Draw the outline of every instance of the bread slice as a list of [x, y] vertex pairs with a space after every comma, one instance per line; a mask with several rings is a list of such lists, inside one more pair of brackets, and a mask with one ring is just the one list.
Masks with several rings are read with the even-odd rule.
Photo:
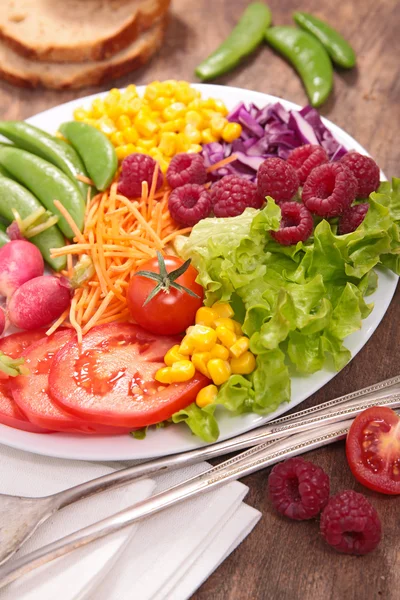
[[147, 31], [143, 33], [129, 46], [114, 56], [101, 62], [67, 63], [36, 62], [23, 57], [16, 53], [0, 40], [0, 77], [18, 86], [32, 88], [42, 86], [55, 89], [73, 89], [100, 84], [106, 81], [122, 76], [146, 63], [161, 45], [168, 17], [164, 17], [155, 24]]
[[154, 22], [168, 10], [170, 0], [0, 0], [0, 37], [18, 53], [25, 57], [46, 62], [78, 62], [104, 60], [112, 56], [128, 46], [144, 31], [150, 28]]

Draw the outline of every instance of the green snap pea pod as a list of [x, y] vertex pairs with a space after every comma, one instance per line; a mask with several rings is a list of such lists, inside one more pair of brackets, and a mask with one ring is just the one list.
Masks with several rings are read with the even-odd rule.
[[1, 222], [0, 224], [0, 247], [4, 246], [4, 245], [10, 241], [6, 233], [6, 228]]
[[91, 179], [94, 183], [97, 189], [103, 191], [109, 186], [113, 179], [118, 167], [118, 161], [114, 146], [109, 140], [106, 135], [91, 125], [81, 122], [71, 121], [61, 125], [59, 129], [62, 134], [71, 144], [81, 158]]
[[271, 12], [266, 4], [259, 2], [254, 2], [247, 7], [240, 20], [227, 39], [207, 58], [196, 68], [195, 73], [201, 80], [205, 81], [227, 73], [231, 70], [245, 57], [251, 53], [261, 44], [265, 30], [271, 25]]
[[[0, 215], [10, 224], [14, 219], [13, 210], [17, 211], [22, 220], [28, 217], [43, 207], [37, 198], [17, 182], [0, 174]], [[42, 232], [30, 238], [29, 241], [36, 245], [42, 254], [44, 259], [53, 270], [60, 271], [66, 268], [66, 257], [50, 258], [50, 250], [53, 248], [60, 248], [65, 245], [65, 241], [64, 237], [57, 226], [53, 225]]]
[[331, 60], [325, 49], [319, 41], [313, 36], [306, 32], [294, 27], [286, 26], [277, 26], [266, 30], [265, 35], [266, 40], [276, 51], [280, 53], [292, 64], [299, 74], [303, 82], [311, 104], [316, 107], [321, 105], [327, 98], [332, 90], [333, 82], [333, 72]]
[[77, 186], [86, 201], [88, 185], [78, 180], [76, 175], [81, 175], [88, 176], [83, 163], [76, 151], [68, 144], [34, 126], [22, 121], [0, 121], [0, 133], [12, 141], [17, 147], [37, 155], [53, 164], [63, 171]]
[[79, 229], [83, 229], [85, 205], [83, 198], [77, 187], [62, 171], [52, 164], [37, 156], [26, 151], [13, 147], [0, 147], [0, 164], [4, 167], [11, 177], [30, 190], [47, 209], [59, 217], [58, 226], [68, 239], [74, 238], [74, 233], [64, 217], [54, 205], [54, 200], [58, 200], [66, 209]]
[[344, 68], [350, 68], [354, 67], [356, 60], [354, 51], [348, 42], [334, 29], [325, 22], [308, 13], [302, 12], [295, 12], [292, 17], [298, 25], [303, 29], [316, 37], [326, 49], [333, 62]]

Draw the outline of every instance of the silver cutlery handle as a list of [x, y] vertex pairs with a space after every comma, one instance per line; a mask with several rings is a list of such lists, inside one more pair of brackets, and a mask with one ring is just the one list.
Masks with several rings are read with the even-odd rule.
[[33, 570], [93, 541], [114, 533], [138, 521], [195, 495], [206, 492], [228, 481], [234, 480], [287, 458], [325, 445], [344, 438], [348, 431], [351, 420], [329, 425], [316, 431], [302, 433], [283, 440], [256, 452], [254, 447], [254, 455], [241, 461], [239, 456], [236, 464], [232, 464], [233, 459], [202, 474], [136, 504], [106, 519], [80, 530], [14, 561], [0, 567], [0, 588]]

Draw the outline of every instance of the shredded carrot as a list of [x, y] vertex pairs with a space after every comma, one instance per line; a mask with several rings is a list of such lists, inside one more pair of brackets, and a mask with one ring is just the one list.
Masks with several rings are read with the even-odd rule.
[[232, 155], [214, 164], [207, 168], [208, 173], [219, 169], [229, 164], [237, 159], [237, 155], [233, 154]]
[[79, 175], [76, 175], [76, 179], [80, 181], [89, 185], [90, 185], [94, 186], [94, 182], [89, 178], [81, 174], [77, 174]]
[[157, 250], [167, 251], [166, 246], [174, 240], [177, 235], [186, 235], [191, 231], [190, 227], [182, 228], [173, 220], [168, 210], [168, 202], [171, 190], [165, 186], [156, 192], [159, 171], [155, 168], [151, 184], [142, 184], [142, 193], [140, 199], [132, 200], [118, 193], [116, 181], [112, 183], [109, 189], [87, 200], [83, 232], [79, 231], [70, 214], [57, 200], [54, 204], [73, 230], [75, 242], [53, 250], [52, 254], [53, 258], [66, 256], [68, 269], [65, 273], [70, 275], [74, 264], [84, 255], [89, 256], [93, 265], [93, 276], [80, 288], [75, 290], [70, 309], [63, 314], [49, 330], [50, 334], [62, 325], [75, 329], [79, 339], [96, 324], [129, 321], [129, 312], [126, 301], [127, 288], [133, 275], [138, 268], [155, 255]]

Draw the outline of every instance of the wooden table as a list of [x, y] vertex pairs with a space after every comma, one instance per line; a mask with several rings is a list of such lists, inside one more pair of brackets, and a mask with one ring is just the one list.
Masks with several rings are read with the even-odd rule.
[[[261, 511], [264, 516], [251, 534], [195, 594], [193, 600], [246, 600], [269, 599], [284, 600], [357, 599], [400, 598], [399, 500], [369, 492], [357, 484], [349, 472], [342, 442], [308, 455], [330, 475], [333, 494], [347, 487], [361, 491], [374, 503], [382, 519], [385, 538], [373, 554], [363, 558], [344, 556], [333, 551], [320, 539], [317, 522], [294, 523], [277, 516], [267, 500], [267, 471], [257, 473], [243, 480], [250, 488], [246, 501]], [[306, 10], [324, 17], [350, 39], [358, 55], [358, 68], [349, 72], [337, 71], [335, 75], [335, 91], [320, 112], [351, 133], [374, 156], [388, 177], [400, 174], [400, 145], [398, 140], [400, 119], [400, 23], [398, 2], [391, 0], [344, 0], [337, 2], [270, 0], [275, 24], [291, 24], [291, 12], [297, 9]], [[173, 10], [164, 46], [148, 67], [113, 84], [119, 86], [132, 82], [142, 84], [158, 79], [172, 78], [194, 80], [193, 69], [228, 33], [247, 4], [247, 0], [173, 0]], [[398, 332], [400, 328], [399, 288], [378, 330], [355, 359], [335, 379], [307, 401], [303, 406], [315, 404], [400, 373], [400, 354], [398, 348]], [[305, 105], [306, 99], [300, 80], [289, 65], [268, 48], [264, 47], [233, 73], [219, 79], [217, 83], [267, 92]], [[78, 92], [28, 91], [0, 83], [1, 118], [21, 119], [62, 102], [97, 91], [89, 88]]]

